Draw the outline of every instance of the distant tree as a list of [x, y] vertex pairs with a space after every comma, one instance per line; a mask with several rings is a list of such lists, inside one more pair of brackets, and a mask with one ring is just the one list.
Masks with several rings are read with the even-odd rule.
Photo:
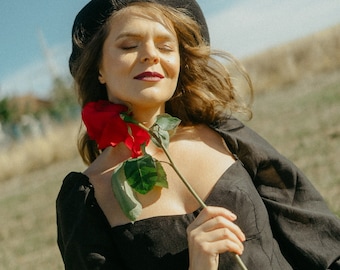
[[71, 83], [68, 83], [67, 80], [61, 77], [56, 77], [53, 82], [51, 94], [51, 101], [53, 105], [50, 111], [53, 117], [59, 120], [65, 120], [65, 118], [74, 117], [78, 114], [79, 107], [75, 93]]
[[8, 109], [8, 105], [7, 98], [5, 98], [0, 100], [0, 119], [2, 123], [5, 122], [7, 122], [9, 118], [10, 113]]
[[10, 102], [8, 98], [6, 97], [0, 100], [0, 117], [1, 123], [7, 123], [13, 121], [15, 113], [11, 108]]

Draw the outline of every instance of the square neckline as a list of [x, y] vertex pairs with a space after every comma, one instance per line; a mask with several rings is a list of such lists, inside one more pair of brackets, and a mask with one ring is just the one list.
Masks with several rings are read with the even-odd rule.
[[[152, 216], [131, 222], [119, 225], [111, 226], [111, 230], [119, 230], [128, 227], [133, 226], [137, 226], [140, 224], [151, 222], [158, 219], [163, 220], [161, 219], [170, 218], [192, 218], [197, 216], [203, 208], [202, 209], [202, 205], [192, 212], [185, 213], [181, 214], [169, 215], [164, 215]], [[233, 168], [237, 166], [242, 165], [242, 163], [239, 159], [235, 159], [235, 160], [222, 174], [216, 182], [212, 187], [206, 198], [202, 201], [205, 203], [209, 201], [217, 187], [224, 178]], [[108, 221], [106, 217], [105, 217], [107, 221]]]

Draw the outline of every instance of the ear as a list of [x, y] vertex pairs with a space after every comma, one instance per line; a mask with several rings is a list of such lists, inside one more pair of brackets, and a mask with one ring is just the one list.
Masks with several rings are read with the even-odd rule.
[[99, 69], [98, 75], [98, 79], [101, 84], [105, 84], [106, 82], [102, 74], [101, 75], [101, 71]]

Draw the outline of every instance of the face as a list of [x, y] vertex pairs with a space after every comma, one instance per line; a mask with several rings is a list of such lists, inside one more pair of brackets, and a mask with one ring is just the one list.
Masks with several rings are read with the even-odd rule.
[[180, 61], [177, 37], [174, 31], [161, 22], [152, 17], [145, 15], [134, 7], [127, 7], [122, 14], [118, 14], [110, 20], [110, 31], [108, 36], [103, 45], [102, 58], [99, 71], [99, 79], [100, 83], [105, 84], [107, 89], [109, 100], [112, 102], [128, 105], [132, 110], [136, 107], [143, 108], [155, 106], [164, 107], [165, 101], [169, 100], [173, 94], [176, 88], [180, 69]]

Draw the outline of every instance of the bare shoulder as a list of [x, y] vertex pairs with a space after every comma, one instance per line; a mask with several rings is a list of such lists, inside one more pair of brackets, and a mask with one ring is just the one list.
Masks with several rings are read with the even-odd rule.
[[178, 132], [176, 134], [172, 141], [173, 148], [184, 149], [187, 154], [192, 155], [198, 152], [200, 158], [207, 159], [207, 154], [211, 154], [215, 151], [217, 155], [218, 154], [231, 157], [232, 155], [230, 151], [226, 145], [222, 137], [215, 131], [209, 127], [205, 125], [198, 125], [193, 127], [188, 128], [184, 128]]
[[199, 126], [195, 126], [190, 135], [183, 136], [182, 138], [173, 138], [175, 139], [172, 145], [170, 145], [170, 150], [174, 157], [175, 162], [194, 188], [200, 194], [201, 198], [205, 199], [221, 176], [235, 161], [233, 156], [225, 144], [223, 138], [218, 133], [206, 126], [201, 125]]

